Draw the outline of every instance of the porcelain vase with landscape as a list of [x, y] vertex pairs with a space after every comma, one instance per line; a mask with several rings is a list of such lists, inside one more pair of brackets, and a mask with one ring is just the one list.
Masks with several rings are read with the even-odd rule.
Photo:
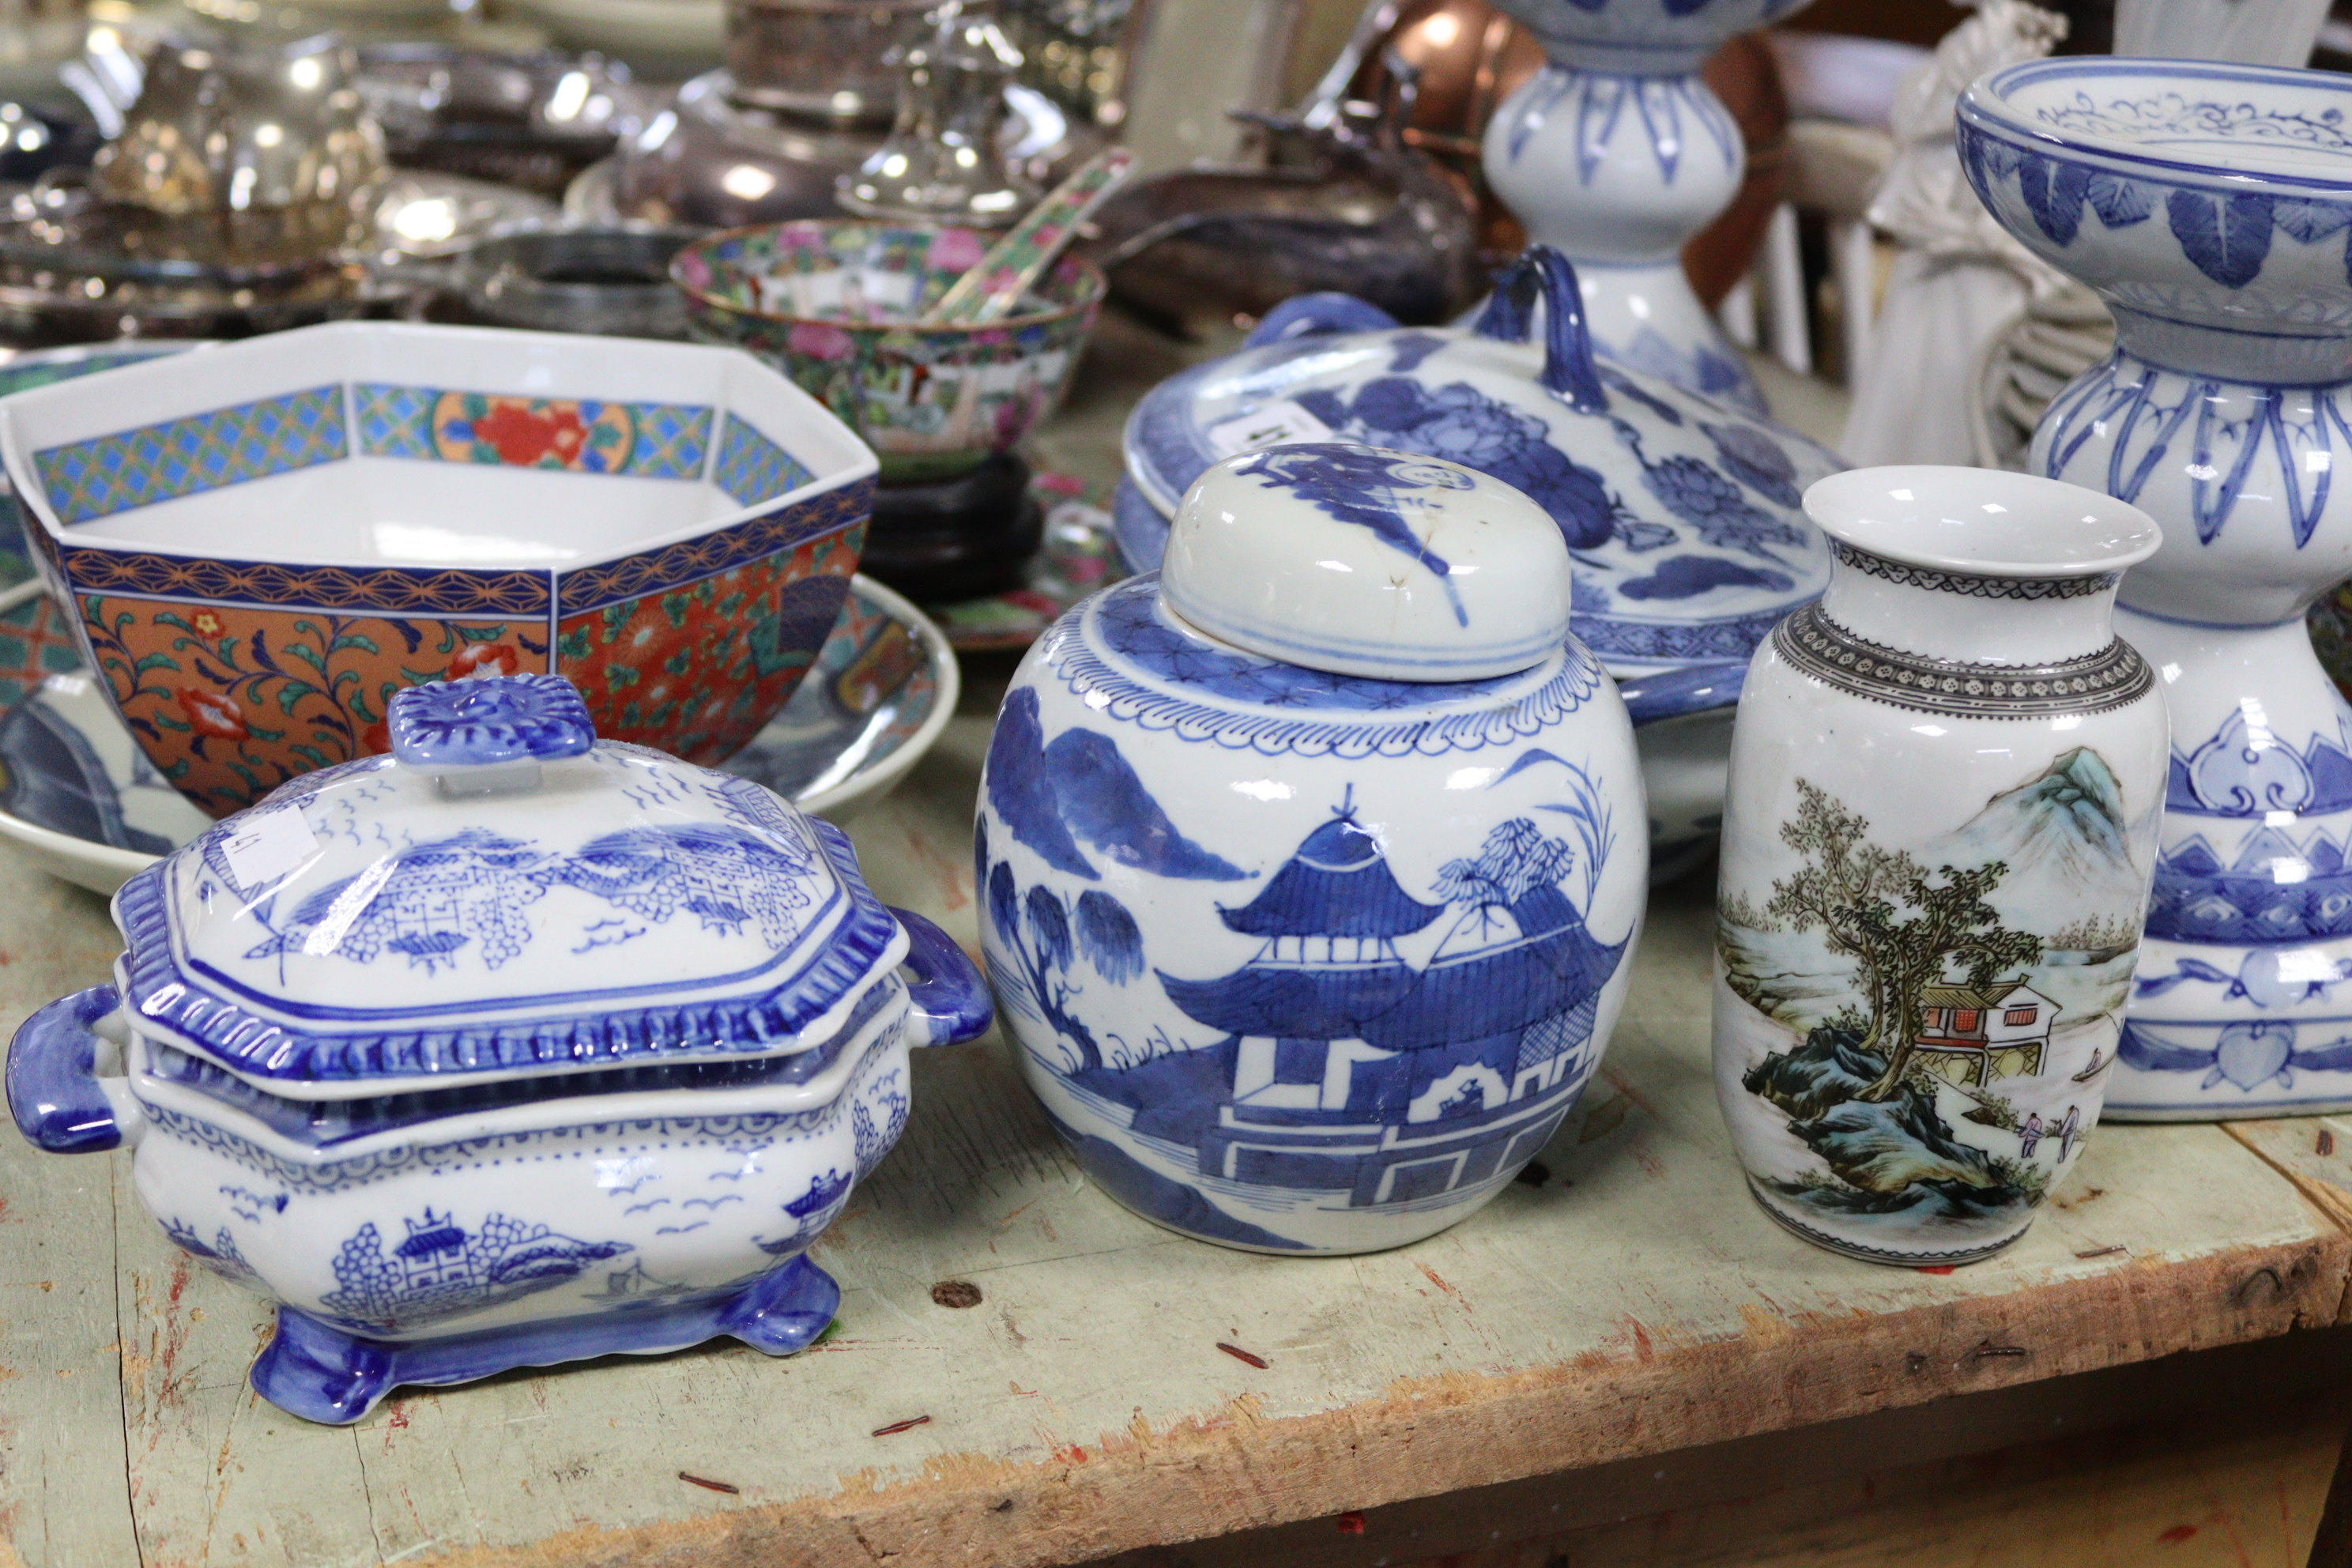
[[2100, 292], [2117, 321], [2117, 351], [2057, 396], [2036, 428], [2030, 468], [2129, 500], [2164, 526], [2165, 547], [2126, 580], [2117, 626], [2156, 667], [2173, 717], [2173, 745], [2147, 937], [2107, 1109], [2117, 1119], [2188, 1120], [2337, 1110], [2352, 1105], [2352, 716], [2303, 630], [2305, 610], [2352, 567], [2352, 507], [2334, 472], [2352, 446], [2352, 83], [2327, 72], [2191, 61], [2082, 58], [2042, 62], [1989, 75], [1964, 95], [1958, 121], [1964, 165], [1989, 210], [2029, 247]]
[[2110, 624], [2122, 571], [2157, 548], [2158, 530], [2135, 509], [2065, 484], [1968, 468], [1856, 469], [1812, 486], [1806, 505], [1835, 541], [1838, 563], [1823, 599], [1789, 617], [1756, 657], [1738, 710], [1721, 859], [1714, 1035], [1717, 1090], [1755, 1198], [1776, 1221], [1816, 1244], [1869, 1261], [1936, 1267], [1979, 1259], [2015, 1241], [2079, 1159], [2112, 1078], [2163, 809], [2168, 726], [2154, 671]]
[[1596, 342], [1608, 356], [1760, 414], [1765, 405], [1738, 353], [1693, 291], [1681, 269], [1681, 247], [1731, 204], [1747, 168], [1743, 135], [1728, 110], [1697, 73], [1706, 56], [1723, 41], [1799, 11], [1806, 0], [1501, 0], [1502, 7], [1544, 43], [1549, 65], [1496, 110], [1484, 135], [1483, 165], [1487, 182], [1538, 242], [1555, 245], [1572, 259], [1583, 281], [1587, 314]]
[[1458, 1222], [1499, 1191], [1559, 1127], [1595, 1070], [1628, 986], [1648, 869], [1642, 777], [1626, 709], [1593, 654], [1568, 633], [1569, 558], [1558, 527], [1535, 501], [1488, 476], [1419, 455], [1325, 442], [1282, 447], [1219, 462], [1193, 485], [1173, 527], [1166, 567], [1096, 595], [1051, 628], [1017, 671], [989, 752], [976, 838], [985, 956], [1020, 1062], [1049, 1117], [1097, 1184], [1148, 1219], [1202, 1239], [1265, 1252], [1344, 1253], [1399, 1246]]

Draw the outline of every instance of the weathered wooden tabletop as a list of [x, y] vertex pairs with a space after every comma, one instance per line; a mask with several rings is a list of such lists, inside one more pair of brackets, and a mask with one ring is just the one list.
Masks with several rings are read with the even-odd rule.
[[[1235, 1254], [1159, 1231], [1094, 1191], [1034, 1108], [1001, 1041], [919, 1055], [909, 1131], [817, 1250], [845, 1292], [835, 1338], [782, 1362], [729, 1342], [653, 1360], [622, 1358], [394, 1398], [354, 1429], [313, 1427], [260, 1403], [244, 1383], [270, 1313], [173, 1248], [136, 1204], [122, 1155], [55, 1159], [0, 1138], [0, 1568], [136, 1563], [430, 1564], [1046, 1563], [1327, 1514], [2339, 1321], [2352, 1263], [2352, 1121], [2099, 1130], [2073, 1184], [2010, 1255], [1944, 1275], [1875, 1268], [1815, 1250], [1764, 1220], [1744, 1194], [1707, 1074], [1706, 889], [1680, 887], [1655, 899], [1628, 1009], [1595, 1086], [1524, 1183], [1452, 1231], [1400, 1252], [1335, 1261]], [[898, 795], [849, 824], [877, 891], [975, 939], [968, 821], [1001, 668], [974, 668], [964, 712]], [[117, 946], [101, 902], [0, 855], [0, 1029], [49, 998], [103, 979]], [[977, 1305], [938, 1305], [935, 1284], [976, 1285]]]

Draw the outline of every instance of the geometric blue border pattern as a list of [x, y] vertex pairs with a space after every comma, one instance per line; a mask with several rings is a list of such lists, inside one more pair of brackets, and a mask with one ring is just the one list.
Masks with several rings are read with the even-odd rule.
[[[420, 615], [544, 618], [550, 607], [550, 576], [544, 572], [523, 570], [493, 571], [389, 567], [307, 567], [143, 552], [133, 553], [63, 542], [55, 544], [55, 558], [71, 588], [77, 593], [187, 599], [390, 616]], [[43, 542], [52, 542], [46, 529], [39, 531]]]
[[562, 573], [559, 584], [559, 615], [566, 616], [683, 586], [718, 574], [787, 551], [815, 538], [866, 523], [872, 512], [877, 480], [869, 477], [732, 526], [604, 564]]
[[37, 451], [33, 456], [46, 495], [61, 522], [69, 524], [346, 458], [342, 387], [331, 384], [262, 399]]
[[[545, 618], [550, 609], [550, 574], [528, 570], [488, 571], [392, 567], [297, 566], [120, 551], [60, 542], [41, 529], [37, 534], [76, 594], [148, 596], [375, 615]], [[877, 485], [870, 476], [761, 516], [654, 550], [560, 574], [560, 613], [566, 616], [680, 587], [867, 521]]]
[[292, 1082], [362, 1082], [375, 1079], [558, 1069], [751, 1056], [789, 1046], [812, 1023], [875, 974], [875, 967], [898, 933], [898, 922], [863, 883], [848, 837], [829, 824], [810, 822], [848, 899], [848, 911], [815, 959], [773, 992], [726, 999], [511, 1020], [496, 1026], [330, 1036], [299, 1033], [207, 987], [173, 960], [165, 883], [176, 857], [141, 870], [116, 895], [113, 911], [127, 941], [125, 1005], [244, 1076]]
[[727, 419], [718, 461], [712, 476], [714, 484], [740, 505], [753, 505], [789, 493], [814, 480], [814, 473], [757, 428], [730, 413]]

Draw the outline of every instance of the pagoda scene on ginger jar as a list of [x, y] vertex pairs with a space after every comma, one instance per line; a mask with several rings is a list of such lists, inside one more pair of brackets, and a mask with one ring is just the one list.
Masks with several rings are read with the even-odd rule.
[[1165, 568], [1097, 594], [1059, 622], [1025, 658], [1003, 709], [987, 764], [976, 842], [985, 958], [1024, 1073], [1055, 1126], [1101, 1187], [1148, 1218], [1193, 1237], [1259, 1251], [1345, 1253], [1397, 1246], [1455, 1224], [1494, 1194], [1550, 1137], [1592, 1076], [1624, 995], [1647, 883], [1644, 803], [1630, 721], [1605, 671], [1568, 629], [1570, 563], [1558, 527], [1534, 501], [1501, 482], [1443, 460], [1351, 445], [1306, 442], [1224, 460], [1195, 481], [1173, 525]]

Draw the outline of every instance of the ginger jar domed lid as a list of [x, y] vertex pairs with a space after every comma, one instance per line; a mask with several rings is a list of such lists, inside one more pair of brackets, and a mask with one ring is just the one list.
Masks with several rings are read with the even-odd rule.
[[285, 1098], [344, 1100], [578, 1070], [782, 1055], [830, 1042], [907, 953], [908, 936], [861, 882], [847, 839], [757, 784], [633, 745], [595, 740], [581, 694], [562, 676], [530, 675], [436, 683], [399, 691], [391, 701], [392, 752], [304, 774], [125, 883], [114, 905], [127, 944], [121, 978], [133, 1026]]
[[[1341, 295], [1307, 296], [1275, 309], [1243, 353], [1183, 372], [1148, 393], [1130, 417], [1123, 440], [1126, 471], [1145, 511], [1172, 520], [1192, 482], [1225, 457], [1286, 445], [1347, 441], [1443, 459], [1499, 479], [1528, 495], [1553, 521], [1577, 563], [1576, 633], [1610, 668], [1622, 673], [1748, 658], [1781, 617], [1821, 594], [1831, 574], [1828, 542], [1800, 506], [1805, 487], [1845, 465], [1811, 440], [1624, 364], [1594, 358], [1573, 268], [1555, 249], [1537, 245], [1503, 280], [1475, 329], [1394, 327], [1370, 307]], [[1121, 547], [1139, 569], [1156, 565], [1149, 527], [1121, 520]]]
[[1192, 485], [1175, 520], [1160, 581], [1168, 609], [1205, 634], [1260, 656], [1332, 673], [1400, 681], [1462, 681], [1506, 675], [1529, 668], [1558, 650], [1570, 634], [1571, 562], [1559, 530], [1541, 508], [1511, 486], [1458, 464], [1356, 444], [1320, 443], [1282, 446], [1216, 463]]

